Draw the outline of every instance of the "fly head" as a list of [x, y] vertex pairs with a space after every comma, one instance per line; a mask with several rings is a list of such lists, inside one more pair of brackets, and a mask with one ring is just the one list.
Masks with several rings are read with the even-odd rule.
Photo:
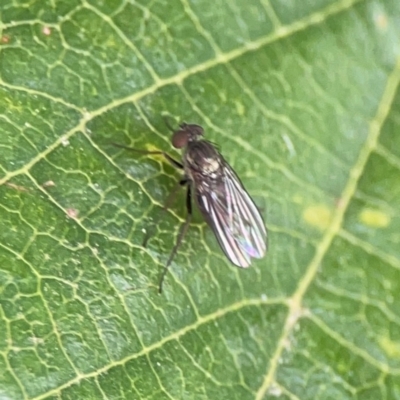
[[172, 137], [172, 144], [174, 147], [179, 149], [187, 146], [189, 142], [196, 141], [201, 136], [203, 136], [204, 132], [203, 128], [201, 126], [194, 124], [190, 124], [182, 123], [179, 130], [175, 131]]

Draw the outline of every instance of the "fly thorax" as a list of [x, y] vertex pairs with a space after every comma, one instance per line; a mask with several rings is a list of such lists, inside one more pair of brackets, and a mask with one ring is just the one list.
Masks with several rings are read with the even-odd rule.
[[212, 179], [218, 178], [216, 177], [219, 176], [220, 166], [219, 159], [212, 158], [208, 158], [203, 160], [203, 174], [208, 176]]
[[185, 168], [186, 167], [190, 173], [196, 172], [202, 175], [210, 177], [211, 179], [215, 179], [219, 174], [221, 167], [221, 158], [219, 154], [213, 147], [211, 144], [205, 141], [197, 141], [199, 142], [191, 143], [187, 148], [184, 157]]

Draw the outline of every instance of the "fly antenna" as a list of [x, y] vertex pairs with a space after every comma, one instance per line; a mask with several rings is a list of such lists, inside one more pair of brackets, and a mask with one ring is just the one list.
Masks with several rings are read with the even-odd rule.
[[176, 128], [175, 130], [170, 122], [171, 118], [169, 115], [162, 115], [164, 122], [167, 127], [170, 131], [175, 132], [176, 130]]

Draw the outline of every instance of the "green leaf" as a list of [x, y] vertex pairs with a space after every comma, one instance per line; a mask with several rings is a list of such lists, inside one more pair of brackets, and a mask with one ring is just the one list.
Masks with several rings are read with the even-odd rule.
[[[187, 1], [3, 0], [1, 5], [0, 72], [0, 399], [347, 399], [400, 399], [400, 39], [400, 4], [398, 0], [228, 1], [193, 0]], [[203, 125], [207, 138], [217, 144], [263, 212], [269, 231], [269, 253], [245, 271], [230, 265], [198, 212], [164, 282], [164, 294], [157, 294], [158, 280], [185, 216], [183, 192], [167, 214], [159, 211], [180, 175], [160, 157], [147, 157], [111, 146], [111, 142], [147, 149], [162, 149], [180, 158], [171, 145], [163, 114], [175, 125], [183, 120]], [[155, 231], [146, 248], [142, 246], [144, 230]]]

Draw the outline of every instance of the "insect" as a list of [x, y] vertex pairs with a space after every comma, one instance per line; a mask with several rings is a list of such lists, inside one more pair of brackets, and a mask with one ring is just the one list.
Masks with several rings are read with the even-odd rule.
[[182, 225], [174, 246], [162, 273], [159, 284], [159, 293], [162, 293], [162, 285], [169, 266], [176, 254], [188, 230], [192, 217], [192, 208], [193, 196], [205, 220], [214, 233], [221, 248], [227, 257], [234, 265], [244, 268], [250, 266], [252, 258], [261, 258], [265, 255], [267, 247], [267, 232], [262, 216], [251, 198], [245, 189], [237, 175], [212, 143], [202, 138], [204, 134], [203, 128], [199, 125], [182, 123], [174, 133], [171, 141], [174, 148], [183, 149], [182, 164], [163, 151], [150, 151], [137, 149], [116, 144], [116, 146], [147, 155], [161, 155], [176, 168], [183, 170], [183, 176], [171, 193], [164, 205], [164, 210], [168, 209], [179, 186], [187, 186], [186, 203], [187, 215], [185, 221]]

